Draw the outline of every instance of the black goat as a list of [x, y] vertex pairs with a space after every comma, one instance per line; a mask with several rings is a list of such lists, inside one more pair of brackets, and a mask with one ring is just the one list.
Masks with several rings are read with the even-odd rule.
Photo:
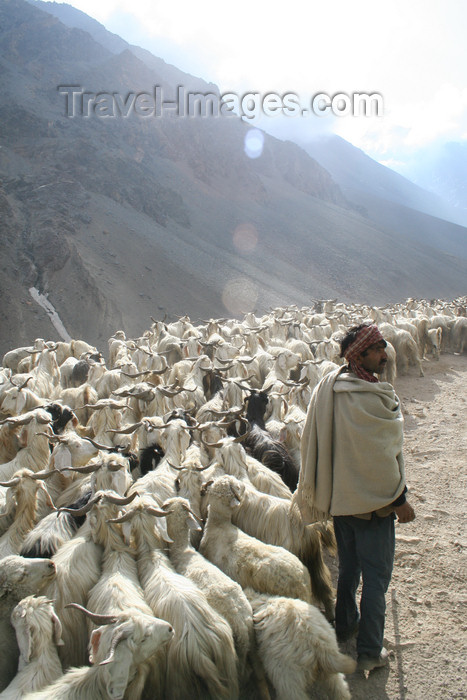
[[251, 390], [249, 396], [245, 399], [246, 411], [246, 417], [250, 427], [243, 443], [245, 450], [252, 456], [266, 466], [279, 474], [284, 482], [292, 492], [296, 490], [299, 474], [296, 466], [284, 445], [279, 441], [274, 439], [266, 430], [264, 416], [269, 399], [266, 392], [262, 391]]
[[52, 403], [45, 406], [44, 407], [47, 412], [52, 416], [52, 429], [54, 433], [58, 435], [62, 434], [66, 426], [70, 420], [73, 421], [75, 426], [78, 424], [78, 420], [72, 410], [67, 406], [62, 405], [58, 403]]
[[147, 447], [141, 450], [139, 454], [139, 465], [141, 476], [143, 476], [149, 472], [155, 469], [160, 461], [163, 457], [164, 453], [162, 449], [159, 445], [155, 444]]
[[[60, 545], [65, 541], [72, 538], [75, 533], [85, 521], [86, 515], [73, 515], [73, 513], [65, 512], [57, 513], [53, 512], [41, 520], [39, 524], [28, 536], [19, 555], [29, 558], [51, 558], [55, 553]], [[87, 503], [91, 496], [91, 489], [68, 507], [79, 512]]]

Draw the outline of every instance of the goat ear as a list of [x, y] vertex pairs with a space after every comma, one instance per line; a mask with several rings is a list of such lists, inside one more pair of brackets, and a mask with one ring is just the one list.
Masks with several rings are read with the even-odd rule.
[[28, 435], [28, 426], [24, 426], [21, 430], [18, 438], [18, 442], [21, 448], [23, 448], [27, 447]]
[[15, 627], [16, 636], [19, 650], [20, 651], [19, 666], [20, 671], [30, 660], [32, 652], [32, 631], [29, 624], [22, 617]]
[[24, 408], [26, 404], [26, 395], [25, 391], [19, 392], [19, 395], [17, 400], [16, 409], [17, 415], [20, 415], [23, 411]]
[[281, 428], [279, 436], [279, 440], [280, 442], [284, 442], [286, 438], [287, 432], [287, 430], [285, 426]]
[[91, 664], [94, 664], [97, 654], [102, 633], [102, 628], [98, 628], [93, 630], [91, 634], [89, 648], [89, 660]]
[[277, 363], [281, 370], [286, 369], [286, 359], [284, 354], [280, 354], [277, 359]]
[[205, 496], [208, 491], [209, 486], [213, 483], [213, 480], [212, 479], [202, 484], [201, 488], [200, 493], [201, 496]]

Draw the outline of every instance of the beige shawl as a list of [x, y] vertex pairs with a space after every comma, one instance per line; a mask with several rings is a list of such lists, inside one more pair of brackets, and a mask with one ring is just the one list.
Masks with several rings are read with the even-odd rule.
[[325, 519], [332, 515], [354, 515], [372, 512], [390, 504], [401, 494], [405, 486], [404, 465], [402, 452], [403, 436], [403, 421], [399, 400], [391, 384], [384, 382], [372, 383], [359, 379], [352, 373], [345, 373], [342, 368], [326, 375], [316, 387], [311, 397], [301, 443], [301, 467], [298, 486], [293, 498], [306, 522]]

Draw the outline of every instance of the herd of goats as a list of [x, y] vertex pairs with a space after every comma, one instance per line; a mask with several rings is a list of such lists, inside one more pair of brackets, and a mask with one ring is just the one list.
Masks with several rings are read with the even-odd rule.
[[382, 308], [322, 301], [307, 307], [277, 308], [259, 318], [249, 312], [241, 319], [210, 319], [194, 325], [186, 315], [171, 323], [155, 319], [141, 337], [129, 340], [121, 330], [110, 337], [106, 355], [83, 341], [55, 342], [38, 339], [31, 345], [6, 352], [0, 372], [0, 699], [231, 700], [248, 697], [306, 700], [315, 685], [330, 698], [351, 698], [345, 675], [355, 670], [355, 660], [339, 651], [333, 625], [334, 591], [325, 558], [336, 553], [331, 523], [304, 524], [292, 499], [300, 468], [300, 439], [311, 393], [321, 377], [341, 364], [339, 339], [347, 329], [368, 320], [377, 323], [388, 343], [387, 381], [412, 370], [423, 376], [423, 366], [445, 352], [462, 353], [467, 349], [467, 296], [450, 302], [414, 300]]

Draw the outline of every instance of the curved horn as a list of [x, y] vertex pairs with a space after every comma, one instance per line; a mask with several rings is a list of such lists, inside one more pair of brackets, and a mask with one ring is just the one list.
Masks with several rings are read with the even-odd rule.
[[74, 608], [81, 611], [85, 614], [94, 622], [99, 625], [104, 625], [111, 624], [115, 623], [118, 619], [118, 617], [114, 615], [102, 615], [92, 612], [88, 610], [83, 606], [79, 604], [75, 603], [69, 603], [64, 606], [66, 608]]
[[167, 389], [164, 387], [159, 386], [158, 388], [161, 393], [165, 396], [171, 398], [179, 394], [183, 391], [195, 391], [193, 390], [185, 389], [182, 387], [177, 390], [171, 391]]
[[73, 466], [66, 467], [59, 468], [59, 472], [70, 471], [82, 474], [89, 474], [94, 472], [98, 470], [102, 466], [102, 462], [99, 463], [89, 464], [79, 467], [71, 467]]
[[61, 470], [54, 469], [52, 470], [45, 470], [33, 473], [29, 477], [35, 480], [42, 480], [47, 479], [54, 475], [61, 472], [59, 471]]
[[167, 460], [168, 463], [171, 468], [177, 471], [181, 471], [185, 469], [183, 466], [177, 466], [173, 465], [170, 461]]
[[75, 509], [66, 507], [62, 507], [58, 509], [57, 514], [61, 512], [65, 512], [78, 517], [86, 515], [90, 511], [94, 504], [101, 500], [103, 495], [101, 491], [92, 498], [83, 507], [79, 509]]
[[202, 443], [208, 447], [217, 448], [218, 448], [222, 447], [224, 443], [223, 442], [211, 443], [207, 442], [203, 437], [201, 433], [200, 435], [200, 439]]
[[60, 443], [66, 442], [67, 441], [60, 436], [54, 434], [50, 434], [42, 432], [37, 432], [36, 435], [39, 436], [44, 436], [48, 438], [49, 442]]
[[16, 477], [6, 482], [0, 482], [0, 486], [4, 487], [6, 488], [15, 486], [20, 483], [21, 480], [20, 477]]
[[126, 522], [133, 518], [136, 515], [137, 511], [133, 509], [127, 511], [121, 516], [117, 518], [110, 518], [105, 521], [108, 523], [121, 523]]
[[106, 451], [113, 451], [115, 447], [111, 446], [103, 445], [98, 443], [94, 440], [93, 439], [88, 437], [86, 437], [82, 438], [90, 442], [96, 449]]
[[165, 517], [172, 511], [168, 511], [160, 510], [150, 506], [148, 506], [145, 510], [145, 512], [156, 517]]
[[116, 505], [127, 505], [133, 501], [138, 495], [137, 491], [132, 493], [132, 494], [126, 497], [120, 497], [116, 495], [115, 496], [108, 493], [104, 493], [103, 495], [105, 499]]
[[10, 381], [13, 385], [15, 387], [20, 391], [25, 388], [29, 381], [33, 380], [33, 376], [30, 376], [20, 385], [15, 384], [12, 379], [11, 377], [10, 380]]
[[139, 345], [136, 345], [136, 349], [140, 350], [141, 351], [147, 355], [151, 357], [153, 356], [153, 353], [145, 348]]
[[124, 434], [128, 434], [132, 433], [144, 424], [140, 421], [136, 423], [125, 428], [117, 429], [109, 429], [105, 432], [111, 433]]
[[108, 657], [106, 659], [99, 663], [99, 667], [100, 666], [106, 665], [114, 661], [115, 651], [117, 646], [120, 641], [128, 636], [128, 633], [126, 633], [122, 630], [117, 629], [115, 633], [112, 637], [111, 644]]
[[[223, 371], [227, 371], [235, 367], [235, 364], [230, 364], [222, 367], [218, 367], [214, 366], [214, 370]], [[209, 367], [207, 370], [202, 370], [205, 371], [209, 371]], [[219, 360], [217, 359], [219, 358], [215, 358], [215, 361]], [[228, 361], [231, 362], [231, 361], [232, 360]]]
[[145, 370], [147, 371], [143, 371], [132, 374], [122, 371], [119, 373], [122, 375], [131, 378], [137, 378], [146, 375], [150, 374], [152, 372], [149, 370]]

